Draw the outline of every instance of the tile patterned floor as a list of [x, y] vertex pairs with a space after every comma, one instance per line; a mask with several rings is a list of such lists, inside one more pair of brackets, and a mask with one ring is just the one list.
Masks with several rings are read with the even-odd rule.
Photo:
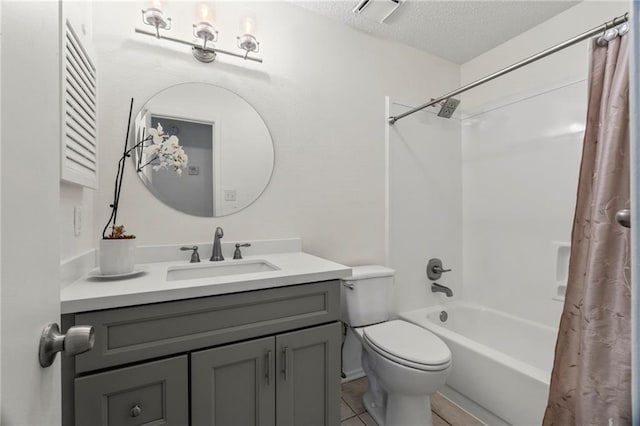
[[[362, 395], [368, 388], [368, 380], [364, 377], [342, 385], [341, 418], [341, 426], [377, 426], [377, 424], [366, 411], [362, 403]], [[432, 399], [432, 404], [433, 426], [483, 426], [484, 424], [438, 393]]]

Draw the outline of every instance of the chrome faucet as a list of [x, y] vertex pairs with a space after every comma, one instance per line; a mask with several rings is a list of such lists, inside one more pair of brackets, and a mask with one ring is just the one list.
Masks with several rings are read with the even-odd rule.
[[214, 238], [212, 254], [210, 261], [223, 261], [224, 259], [222, 253], [220, 240], [224, 235], [222, 227], [217, 227], [214, 234]]
[[451, 297], [454, 295], [453, 294], [452, 290], [448, 287], [439, 284], [435, 282], [431, 284], [431, 290], [433, 293], [442, 292], [440, 293], [445, 293], [447, 297]]

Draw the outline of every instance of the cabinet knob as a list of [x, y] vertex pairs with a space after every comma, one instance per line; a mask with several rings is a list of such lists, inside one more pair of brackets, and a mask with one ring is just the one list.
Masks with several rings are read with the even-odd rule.
[[130, 411], [130, 416], [133, 417], [138, 417], [142, 412], [142, 410], [140, 406], [136, 404], [136, 405], [133, 406]]

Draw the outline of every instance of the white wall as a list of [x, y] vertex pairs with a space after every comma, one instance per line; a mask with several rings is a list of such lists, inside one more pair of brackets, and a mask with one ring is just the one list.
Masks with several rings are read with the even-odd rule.
[[[270, 184], [255, 204], [234, 215], [214, 219], [198, 218], [179, 213], [167, 207], [153, 197], [134, 174], [132, 166], [126, 169], [119, 213], [122, 223], [138, 237], [138, 244], [210, 241], [215, 226], [223, 226], [228, 240], [244, 240], [294, 236], [302, 236], [305, 251], [350, 265], [384, 262], [384, 195], [385, 173], [384, 126], [385, 94], [417, 104], [432, 93], [449, 90], [458, 83], [458, 66], [407, 47], [374, 38], [285, 2], [236, 3], [216, 3], [220, 27], [219, 47], [233, 50], [241, 12], [249, 7], [256, 13], [263, 65], [220, 56], [215, 64], [204, 64], [194, 61], [187, 47], [135, 34], [133, 28], [140, 25], [140, 3], [98, 2], [94, 4], [94, 33], [100, 73], [99, 86], [100, 188], [97, 194], [93, 235], [97, 239], [107, 218], [113, 178], [124, 135], [130, 96], [136, 98], [136, 109], [159, 90], [179, 82], [202, 81], [223, 86], [241, 95], [262, 115], [273, 136], [275, 151], [275, 170]], [[188, 39], [194, 8], [192, 3], [173, 2], [168, 11], [173, 18], [173, 35]]]
[[[578, 172], [586, 114], [588, 49], [586, 41], [471, 91], [461, 97], [465, 115], [462, 123], [463, 217], [464, 298], [477, 301], [504, 311], [557, 327], [562, 307], [562, 302], [551, 300], [556, 294], [556, 254], [553, 241], [570, 242]], [[474, 80], [622, 14], [628, 10], [628, 2], [583, 2], [546, 22], [463, 65], [461, 71], [463, 84]]]

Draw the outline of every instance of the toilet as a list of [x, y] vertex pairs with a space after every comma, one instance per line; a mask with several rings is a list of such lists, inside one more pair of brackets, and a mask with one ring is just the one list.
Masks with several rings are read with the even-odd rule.
[[381, 266], [371, 265], [352, 268], [352, 276], [342, 280], [342, 318], [362, 344], [362, 364], [369, 381], [369, 390], [363, 395], [363, 403], [366, 409], [380, 426], [405, 426], [432, 425], [430, 397], [444, 386], [451, 367], [451, 352], [444, 342], [428, 330], [402, 320], [390, 320], [390, 301], [393, 295], [394, 270]]

